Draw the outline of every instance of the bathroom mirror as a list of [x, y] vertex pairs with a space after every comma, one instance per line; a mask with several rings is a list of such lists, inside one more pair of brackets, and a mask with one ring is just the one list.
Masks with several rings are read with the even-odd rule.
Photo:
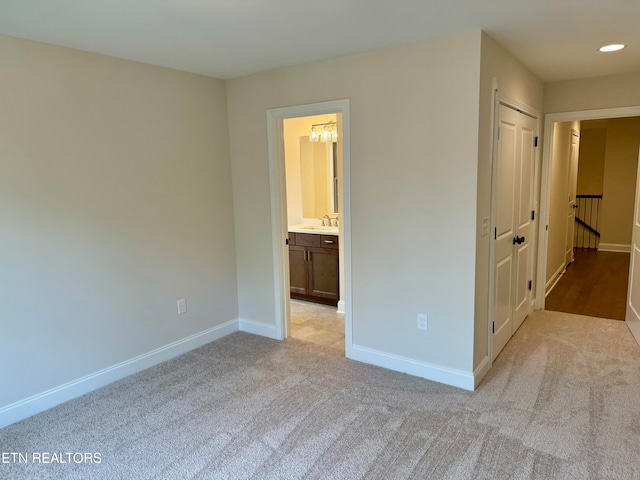
[[300, 140], [300, 160], [302, 191], [302, 198], [303, 218], [321, 218], [325, 215], [334, 215], [338, 213], [338, 209], [337, 146], [337, 142], [311, 142], [308, 136], [302, 136]]

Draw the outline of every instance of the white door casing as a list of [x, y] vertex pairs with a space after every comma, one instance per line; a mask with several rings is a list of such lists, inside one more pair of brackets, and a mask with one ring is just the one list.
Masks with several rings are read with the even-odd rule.
[[570, 157], [568, 177], [568, 204], [566, 233], [565, 250], [565, 267], [574, 261], [574, 252], [573, 248], [574, 244], [575, 222], [575, 214], [577, 206], [576, 202], [577, 180], [579, 152], [579, 134], [573, 129], [571, 133]]
[[551, 187], [551, 165], [553, 140], [556, 124], [562, 122], [631, 117], [640, 116], [640, 105], [633, 106], [563, 112], [547, 114], [544, 119], [544, 140], [542, 144], [544, 149], [541, 167], [540, 202], [539, 216], [540, 222], [540, 228], [538, 228], [538, 237], [536, 279], [536, 290], [535, 309], [545, 309], [545, 288], [548, 251], [548, 233], [547, 229], [549, 218]]
[[535, 164], [535, 140], [537, 124], [535, 119], [501, 103], [498, 108], [498, 138], [496, 154], [494, 185], [494, 259], [493, 270], [494, 286], [492, 360], [496, 357], [529, 313], [531, 308], [532, 250], [533, 221], [532, 217], [534, 193], [533, 187]]
[[629, 273], [627, 301], [625, 320], [628, 327], [638, 342], [640, 343], [640, 151], [639, 157], [635, 196], [634, 215], [633, 220], [631, 253]]

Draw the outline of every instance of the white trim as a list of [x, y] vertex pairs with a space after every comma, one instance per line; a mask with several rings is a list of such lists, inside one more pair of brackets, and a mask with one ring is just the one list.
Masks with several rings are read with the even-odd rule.
[[345, 312], [345, 307], [346, 303], [344, 300], [340, 300], [337, 305], [337, 313], [340, 313], [344, 314]]
[[491, 326], [493, 321], [493, 316], [495, 297], [494, 284], [495, 280], [494, 276], [495, 262], [495, 246], [494, 242], [495, 238], [491, 240], [491, 234], [496, 227], [495, 222], [496, 215], [495, 196], [496, 171], [495, 166], [495, 156], [497, 151], [498, 133], [499, 109], [499, 102], [497, 78], [493, 76], [492, 83], [492, 101], [493, 107], [491, 115], [491, 136], [490, 151], [491, 173], [490, 209], [489, 256], [488, 302], [487, 323], [487, 345], [486, 354], [489, 358], [489, 369], [492, 365], [493, 333]]
[[[640, 106], [626, 107], [554, 113], [545, 116], [541, 185], [540, 194], [540, 213], [538, 254], [537, 291], [540, 291], [545, 286], [546, 272], [548, 232], [546, 228], [548, 224], [550, 203], [550, 188], [551, 172], [550, 165], [555, 122], [573, 121], [640, 116]], [[545, 295], [537, 295], [536, 308], [545, 309]]]
[[474, 390], [477, 388], [488, 372], [491, 369], [492, 363], [490, 359], [490, 356], [486, 356], [481, 362], [479, 366], [475, 369], [473, 374], [474, 380]]
[[352, 348], [352, 359], [373, 365], [404, 373], [460, 388], [467, 390], [473, 391], [475, 384], [474, 374], [450, 368], [432, 364], [384, 352], [354, 344]]
[[[637, 343], [640, 344], [640, 323], [633, 321], [626, 320], [625, 323], [636, 340]], [[626, 308], [632, 308], [630, 306]], [[626, 316], [629, 317], [628, 313]]]
[[272, 246], [274, 281], [274, 311], [276, 338], [280, 340], [286, 339], [289, 334], [287, 330], [288, 322], [279, 320], [289, 318], [289, 298], [284, 299], [283, 292], [284, 286], [289, 284], [289, 260], [285, 242], [288, 237], [287, 222], [286, 199], [284, 206], [280, 200], [286, 197], [286, 182], [284, 161], [279, 162], [275, 160], [283, 157], [283, 129], [282, 120], [271, 110], [267, 110], [267, 125], [270, 183], [270, 195], [272, 227]]
[[288, 252], [285, 241], [287, 237], [286, 198], [286, 183], [283, 144], [283, 119], [334, 113], [342, 114], [342, 132], [343, 160], [342, 175], [343, 183], [342, 210], [340, 214], [340, 237], [344, 244], [342, 252], [344, 265], [345, 309], [345, 354], [351, 359], [352, 337], [351, 233], [350, 183], [350, 99], [344, 99], [318, 103], [271, 109], [267, 110], [267, 122], [272, 222], [272, 233], [274, 280], [274, 293], [275, 307], [274, 311], [276, 338], [282, 340], [287, 338], [290, 314], [289, 310], [290, 302], [288, 287], [289, 283]]
[[545, 118], [551, 118], [553, 123], [559, 122], [603, 119], [627, 117], [640, 116], [640, 106], [633, 106], [614, 108], [565, 112], [547, 114]]
[[238, 330], [238, 320], [234, 319], [164, 346], [72, 381], [0, 408], [0, 428], [19, 421], [102, 387], [126, 377], [166, 361], [225, 336]]
[[599, 243], [597, 250], [599, 251], [612, 252], [631, 253], [631, 244], [623, 244], [603, 243]]
[[240, 331], [262, 336], [278, 340], [280, 340], [279, 333], [276, 325], [239, 318], [239, 329]]
[[510, 108], [520, 111], [520, 113], [523, 113], [537, 120], [540, 118], [540, 112], [535, 108], [524, 103], [518, 101], [505, 95], [498, 90], [496, 93], [498, 98], [499, 103]]
[[550, 293], [557, 284], [561, 278], [563, 273], [565, 272], [566, 268], [563, 263], [545, 285], [545, 297]]

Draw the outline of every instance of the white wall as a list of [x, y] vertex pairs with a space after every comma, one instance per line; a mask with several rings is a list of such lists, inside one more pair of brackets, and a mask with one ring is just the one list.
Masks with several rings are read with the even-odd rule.
[[605, 157], [607, 128], [606, 127], [606, 120], [597, 120], [593, 121], [583, 121], [580, 126], [581, 130], [577, 185], [577, 194], [588, 195], [597, 195], [603, 193], [604, 164]]
[[601, 233], [600, 242], [604, 249], [609, 245], [624, 245], [630, 247], [632, 239], [632, 229], [640, 137], [640, 117], [609, 119], [606, 123], [606, 141], [603, 178], [603, 196], [600, 227]]
[[541, 81], [527, 70], [521, 63], [487, 34], [483, 32], [481, 48], [479, 133], [478, 142], [479, 147], [478, 166], [477, 223], [474, 237], [476, 241], [475, 312], [474, 361], [474, 369], [478, 368], [487, 355], [488, 327], [488, 304], [490, 296], [488, 286], [490, 236], [481, 236], [481, 219], [490, 216], [491, 210], [492, 144], [493, 87], [494, 78], [500, 93], [511, 99], [541, 111], [542, 107], [543, 85]]
[[[9, 404], [237, 318], [237, 296], [231, 184], [227, 132], [225, 84], [220, 80], [63, 48], [0, 36], [0, 231], [0, 408]], [[186, 296], [188, 312], [178, 317], [175, 300]]]
[[[480, 53], [480, 31], [258, 74], [227, 81], [228, 106], [234, 199], [240, 318], [274, 325], [274, 279], [272, 261], [271, 220], [265, 111], [270, 108], [347, 98], [351, 100], [351, 179], [353, 322], [353, 344], [418, 362], [467, 372], [472, 372], [475, 275], [475, 250], [468, 241], [475, 237], [476, 216], [478, 104]], [[429, 314], [429, 331], [425, 333], [416, 329], [416, 314], [420, 311]], [[254, 135], [251, 143], [244, 140], [248, 131]], [[381, 121], [385, 127], [383, 136], [377, 133]]]

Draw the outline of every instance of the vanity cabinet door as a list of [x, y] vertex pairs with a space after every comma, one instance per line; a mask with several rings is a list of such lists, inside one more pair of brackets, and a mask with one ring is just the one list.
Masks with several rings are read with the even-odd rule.
[[305, 295], [309, 294], [309, 269], [308, 262], [306, 260], [307, 253], [305, 247], [289, 246], [289, 252], [290, 278], [290, 289], [291, 293], [296, 294]]
[[326, 299], [335, 300], [339, 300], [339, 254], [337, 250], [316, 248], [309, 248], [308, 251], [309, 285], [309, 295]]

